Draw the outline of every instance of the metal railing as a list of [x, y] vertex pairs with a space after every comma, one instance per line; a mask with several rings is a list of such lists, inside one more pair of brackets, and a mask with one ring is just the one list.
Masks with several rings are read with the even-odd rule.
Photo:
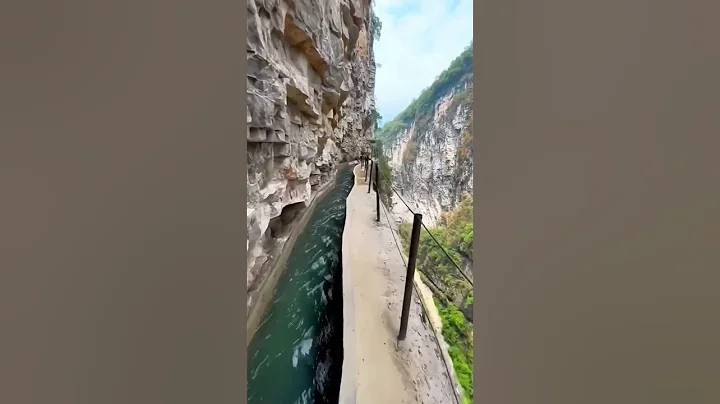
[[[455, 261], [447, 251], [422, 221], [422, 214], [416, 213], [407, 203], [393, 187], [389, 185], [390, 190], [404, 205], [414, 217], [412, 234], [416, 233], [415, 226], [420, 226], [425, 229], [427, 233], [441, 251], [456, 270], [469, 285], [473, 287], [473, 280], [461, 269], [459, 264]], [[380, 193], [380, 186], [379, 176], [384, 179], [390, 184], [390, 180], [380, 171], [377, 163], [372, 159], [367, 158], [363, 160], [363, 168], [365, 172], [368, 185], [368, 193], [370, 193], [372, 187], [376, 194], [376, 220], [380, 222], [380, 212], [381, 208]], [[417, 248], [413, 249], [413, 243], [411, 238], [409, 258], [417, 253]], [[419, 216], [419, 220], [415, 220], [415, 216]], [[419, 236], [419, 229], [417, 235]]]
[[[461, 276], [457, 278], [463, 280], [472, 287], [473, 283], [471, 278], [465, 273], [422, 221], [422, 214], [415, 212], [391, 185], [389, 179], [379, 170], [379, 164], [373, 159], [363, 155], [361, 162], [368, 188], [367, 192], [375, 191], [376, 207], [376, 221], [381, 222], [381, 210], [384, 214], [385, 218], [401, 259], [407, 270], [406, 275], [399, 331], [397, 339], [401, 341], [406, 338], [413, 290], [417, 293], [422, 307], [422, 313], [427, 319], [431, 318], [428, 308], [425, 304], [420, 291], [414, 281], [416, 271], [433, 286], [435, 294], [443, 295], [443, 289], [434, 282], [431, 277], [416, 268], [417, 266], [421, 231], [423, 227], [431, 239]], [[396, 235], [390, 220], [390, 214], [386, 206], [381, 202], [381, 183], [380, 178], [384, 179], [392, 192], [405, 206], [413, 216], [406, 262], [401, 243]], [[449, 380], [452, 386], [456, 403], [460, 404], [462, 400], [453, 380], [451, 366], [446, 359], [439, 338], [431, 320], [429, 320], [431, 329], [442, 359]], [[442, 296], [447, 300], [450, 300], [446, 296]]]

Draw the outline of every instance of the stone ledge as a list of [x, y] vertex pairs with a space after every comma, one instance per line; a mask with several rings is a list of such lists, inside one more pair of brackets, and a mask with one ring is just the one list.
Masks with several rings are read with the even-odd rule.
[[[353, 287], [352, 279], [349, 270], [350, 266], [347, 261], [349, 254], [342, 254], [342, 287], [343, 309], [343, 361], [341, 373], [341, 380], [338, 404], [356, 404], [357, 388], [357, 369], [355, 361], [356, 357], [355, 344], [356, 346], [355, 325], [355, 314]], [[341, 251], [350, 251], [350, 241], [346, 235], [346, 231], [349, 225], [348, 216], [348, 206], [346, 202], [346, 218], [343, 233]], [[354, 183], [353, 187], [357, 186], [357, 180], [355, 166], [353, 169]]]

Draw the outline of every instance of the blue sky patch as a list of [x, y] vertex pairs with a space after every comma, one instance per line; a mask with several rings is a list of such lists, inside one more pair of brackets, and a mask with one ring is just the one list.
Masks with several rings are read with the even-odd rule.
[[382, 23], [381, 39], [374, 44], [375, 59], [379, 66], [376, 75], [376, 107], [383, 118], [382, 123], [389, 121], [398, 114], [454, 60], [472, 40], [472, 0], [376, 0], [374, 11]]

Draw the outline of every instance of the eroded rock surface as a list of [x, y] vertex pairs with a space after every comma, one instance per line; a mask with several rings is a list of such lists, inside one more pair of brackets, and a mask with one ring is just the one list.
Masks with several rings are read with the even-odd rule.
[[247, 207], [248, 290], [252, 289], [266, 269], [269, 256], [281, 247], [295, 218], [323, 186], [334, 180], [337, 163], [358, 158], [372, 129], [373, 92], [375, 69], [369, 32], [369, 0], [248, 0], [247, 89], [248, 202]]
[[[415, 122], [407, 129], [400, 131], [394, 141], [388, 145], [389, 163], [393, 170], [393, 185], [407, 203], [417, 212], [423, 214], [423, 222], [433, 226], [443, 212], [452, 211], [465, 193], [473, 194], [473, 178], [472, 150], [467, 143], [469, 138], [471, 143], [472, 83], [462, 83], [452, 89], [436, 103], [433, 116], [422, 126]], [[401, 201], [394, 201], [393, 207], [401, 210], [405, 208]], [[414, 148], [412, 154], [407, 148]], [[407, 216], [403, 210], [403, 218]], [[409, 158], [410, 153], [415, 156]]]

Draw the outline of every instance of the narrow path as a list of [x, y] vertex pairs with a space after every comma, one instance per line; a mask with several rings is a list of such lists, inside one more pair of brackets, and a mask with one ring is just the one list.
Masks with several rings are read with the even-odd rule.
[[354, 167], [353, 173], [355, 177], [355, 184], [356, 186], [360, 186], [364, 185], [367, 186], [366, 175], [360, 164]]
[[430, 325], [421, 319], [422, 308], [419, 296], [414, 292], [410, 315], [407, 339], [399, 344], [396, 340], [398, 332], [406, 269], [398, 253], [390, 230], [386, 222], [376, 223], [375, 218], [375, 192], [368, 193], [362, 169], [355, 167], [356, 182], [347, 200], [347, 213], [343, 244], [353, 246], [343, 250], [344, 262], [352, 283], [354, 335], [352, 339], [356, 374], [356, 400], [357, 404], [376, 403], [455, 403], [455, 396]]

